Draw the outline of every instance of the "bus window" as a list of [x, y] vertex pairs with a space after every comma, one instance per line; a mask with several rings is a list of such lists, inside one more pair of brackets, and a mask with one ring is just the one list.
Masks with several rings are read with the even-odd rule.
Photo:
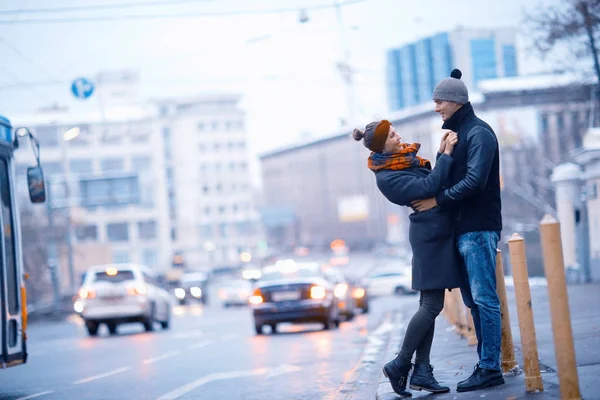
[[19, 289], [19, 280], [18, 282], [15, 248], [14, 226], [12, 212], [11, 193], [9, 183], [9, 177], [7, 160], [0, 158], [0, 193], [4, 240], [5, 255], [4, 260], [6, 269], [7, 283], [8, 310], [11, 315], [16, 315], [19, 311], [18, 297]]

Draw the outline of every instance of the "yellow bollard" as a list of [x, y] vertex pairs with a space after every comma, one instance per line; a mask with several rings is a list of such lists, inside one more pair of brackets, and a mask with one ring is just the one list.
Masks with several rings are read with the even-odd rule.
[[517, 303], [517, 308], [524, 364], [525, 382], [527, 392], [543, 391], [543, 384], [539, 367], [538, 353], [534, 322], [531, 301], [531, 296], [528, 278], [528, 272], [525, 251], [525, 246], [524, 239], [516, 233], [514, 233], [508, 243], [511, 261], [513, 268], [514, 287]]
[[512, 336], [510, 318], [508, 308], [507, 296], [502, 258], [502, 254], [500, 250], [497, 250], [496, 263], [496, 288], [500, 303], [502, 334], [501, 332], [502, 368], [504, 373], [506, 373], [518, 366], [515, 357], [513, 340]]
[[545, 215], [540, 224], [540, 232], [546, 278], [548, 283], [548, 290], [555, 350], [557, 361], [561, 399], [568, 400], [581, 399], [579, 387], [577, 367], [575, 356], [568, 296], [566, 287], [564, 263], [560, 231], [560, 224], [551, 215]]
[[474, 323], [470, 309], [465, 306], [465, 310], [467, 317], [468, 328], [468, 332], [467, 337], [469, 346], [475, 346], [479, 343], [478, 342], [475, 330]]

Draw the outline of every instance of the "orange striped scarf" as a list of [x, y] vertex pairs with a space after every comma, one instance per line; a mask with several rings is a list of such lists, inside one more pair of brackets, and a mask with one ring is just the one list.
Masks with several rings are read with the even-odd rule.
[[418, 142], [411, 144], [402, 144], [403, 148], [401, 150], [394, 153], [380, 153], [372, 152], [369, 157], [368, 162], [368, 168], [375, 172], [386, 169], [393, 170], [402, 170], [421, 167], [431, 170], [431, 164], [429, 160], [420, 157], [416, 155], [421, 146]]

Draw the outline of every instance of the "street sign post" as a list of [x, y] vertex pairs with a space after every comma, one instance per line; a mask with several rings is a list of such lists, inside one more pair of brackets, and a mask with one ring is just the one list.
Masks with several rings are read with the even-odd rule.
[[76, 98], [83, 100], [88, 99], [93, 93], [95, 88], [93, 82], [87, 78], [82, 77], [75, 79], [72, 83], [71, 87], [71, 91]]

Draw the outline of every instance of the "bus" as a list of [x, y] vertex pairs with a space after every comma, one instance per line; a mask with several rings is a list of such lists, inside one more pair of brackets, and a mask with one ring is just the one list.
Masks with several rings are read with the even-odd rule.
[[33, 134], [26, 128], [13, 129], [8, 119], [0, 115], [0, 221], [3, 229], [0, 229], [0, 305], [0, 369], [25, 364], [27, 360], [26, 338], [27, 318], [25, 278], [23, 274], [21, 236], [21, 231], [18, 207], [19, 200], [16, 189], [14, 152], [19, 146], [19, 141], [29, 139], [38, 165], [27, 168], [27, 181], [29, 192], [29, 200], [34, 203], [45, 203], [45, 186], [39, 158], [39, 143]]

